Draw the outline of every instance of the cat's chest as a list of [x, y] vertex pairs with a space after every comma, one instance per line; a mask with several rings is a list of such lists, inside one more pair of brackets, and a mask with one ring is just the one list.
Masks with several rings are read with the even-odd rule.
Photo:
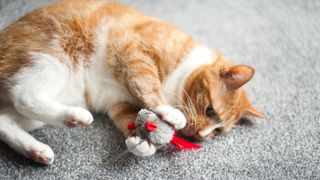
[[91, 68], [87, 69], [85, 82], [86, 86], [87, 98], [91, 109], [96, 112], [107, 112], [109, 107], [119, 102], [126, 102], [135, 103], [135, 98], [131, 96], [126, 87], [118, 81], [116, 77], [115, 78], [111, 72], [111, 69], [106, 62], [108, 58], [107, 50], [108, 38], [105, 38], [109, 28], [108, 23], [102, 23], [96, 30], [97, 36], [94, 41], [94, 50], [89, 59]]
[[107, 112], [108, 108], [119, 102], [127, 102], [134, 103], [134, 99], [125, 87], [111, 74], [110, 70], [106, 64], [100, 61], [93, 65], [87, 74], [86, 83], [86, 92], [87, 90], [90, 106], [95, 112], [100, 112], [102, 113]]
[[69, 73], [67, 77], [66, 75], [65, 84], [62, 90], [57, 97], [57, 100], [62, 103], [66, 105], [75, 106], [80, 106], [85, 108], [87, 107], [86, 100], [84, 97], [85, 88], [85, 71], [81, 70], [77, 70], [79, 71]]

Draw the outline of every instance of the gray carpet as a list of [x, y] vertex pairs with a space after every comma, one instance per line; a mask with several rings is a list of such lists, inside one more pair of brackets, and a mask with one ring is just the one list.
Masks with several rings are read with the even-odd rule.
[[[247, 121], [244, 125], [238, 126], [228, 134], [203, 143], [203, 148], [198, 151], [185, 152], [169, 151], [162, 151], [150, 158], [136, 158], [130, 155], [121, 160], [115, 165], [110, 165], [110, 159], [125, 149], [123, 138], [118, 130], [105, 118], [98, 116], [95, 122], [90, 127], [69, 130], [51, 127], [44, 128], [31, 133], [36, 137], [52, 147], [56, 155], [55, 163], [51, 166], [47, 167], [36, 164], [12, 151], [4, 144], [0, 142], [0, 179], [76, 179], [80, 178], [97, 179], [320, 179], [320, 173], [320, 58], [320, 1], [314, 0], [303, 1], [299, 0], [240, 0], [236, 1], [230, 0], [223, 1], [215, 0], [161, 0], [123, 0], [121, 1], [149, 14], [162, 18], [178, 26], [212, 48], [223, 52], [236, 63], [250, 64], [256, 68], [256, 75], [246, 88], [249, 92], [252, 101], [265, 113], [268, 118], [266, 122]], [[0, 0], [0, 28], [3, 28], [23, 14], [46, 2], [38, 0]]]

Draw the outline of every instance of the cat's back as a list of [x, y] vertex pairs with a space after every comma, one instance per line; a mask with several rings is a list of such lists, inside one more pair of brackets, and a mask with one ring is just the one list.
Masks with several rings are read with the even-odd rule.
[[[129, 13], [136, 13], [135, 11], [119, 4], [107, 1], [85, 0], [65, 0], [60, 2], [37, 9], [27, 14], [0, 32], [0, 82], [3, 82], [14, 74], [23, 67], [29, 66], [32, 62], [30, 59], [30, 52], [35, 53], [39, 52], [49, 54], [57, 57], [67, 57], [71, 63], [77, 63], [80, 57], [88, 58], [94, 50], [94, 42], [96, 30], [103, 20], [110, 19], [115, 19], [119, 16]], [[62, 62], [67, 60], [60, 59]], [[68, 55], [63, 56], [61, 54]]]
[[[77, 33], [89, 32], [89, 27], [93, 28], [95, 22], [87, 22], [97, 9], [109, 4], [109, 1], [80, 0], [66, 0], [40, 8], [34, 10], [19, 19], [0, 32], [0, 46], [2, 55], [6, 52], [7, 54], [16, 48], [20, 48], [27, 44], [29, 45], [24, 47], [25, 49], [31, 51], [35, 51], [43, 49], [50, 46], [49, 42], [55, 39], [63, 40], [63, 35], [71, 37]], [[97, 15], [94, 20], [99, 21]]]

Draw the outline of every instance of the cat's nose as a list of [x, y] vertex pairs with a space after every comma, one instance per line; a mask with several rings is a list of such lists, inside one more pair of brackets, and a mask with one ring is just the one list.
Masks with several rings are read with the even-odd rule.
[[199, 140], [208, 140], [209, 138], [214, 137], [214, 133], [212, 132], [206, 136], [204, 138], [199, 132], [195, 134], [194, 137]]
[[207, 139], [214, 136], [215, 134], [215, 130], [222, 128], [224, 126], [221, 124], [213, 124], [215, 125], [211, 125], [206, 127], [202, 129], [197, 133], [196, 132], [195, 138], [202, 140]]

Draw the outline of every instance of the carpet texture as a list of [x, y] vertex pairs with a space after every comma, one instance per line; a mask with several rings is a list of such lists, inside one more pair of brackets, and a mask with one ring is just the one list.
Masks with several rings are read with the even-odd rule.
[[[252, 100], [268, 117], [268, 121], [248, 121], [243, 125], [236, 126], [230, 133], [202, 143], [203, 148], [198, 151], [185, 152], [171, 151], [161, 151], [149, 158], [139, 158], [129, 155], [114, 165], [110, 165], [110, 159], [125, 150], [124, 139], [121, 134], [106, 117], [97, 116], [94, 124], [86, 128], [64, 129], [47, 126], [31, 133], [42, 142], [49, 144], [55, 152], [56, 158], [54, 164], [48, 167], [42, 166], [22, 157], [0, 142], [0, 179], [183, 179], [320, 179], [320, 58], [320, 1], [314, 0], [268, 0], [227, 0], [223, 1], [215, 0], [161, 0], [122, 0], [120, 1], [138, 9], [148, 14], [159, 17], [176, 25], [213, 49], [221, 51], [236, 63], [251, 64], [256, 70], [255, 77], [246, 87]], [[0, 0], [0, 28], [2, 29], [27, 12], [51, 1], [47, 0]]]

